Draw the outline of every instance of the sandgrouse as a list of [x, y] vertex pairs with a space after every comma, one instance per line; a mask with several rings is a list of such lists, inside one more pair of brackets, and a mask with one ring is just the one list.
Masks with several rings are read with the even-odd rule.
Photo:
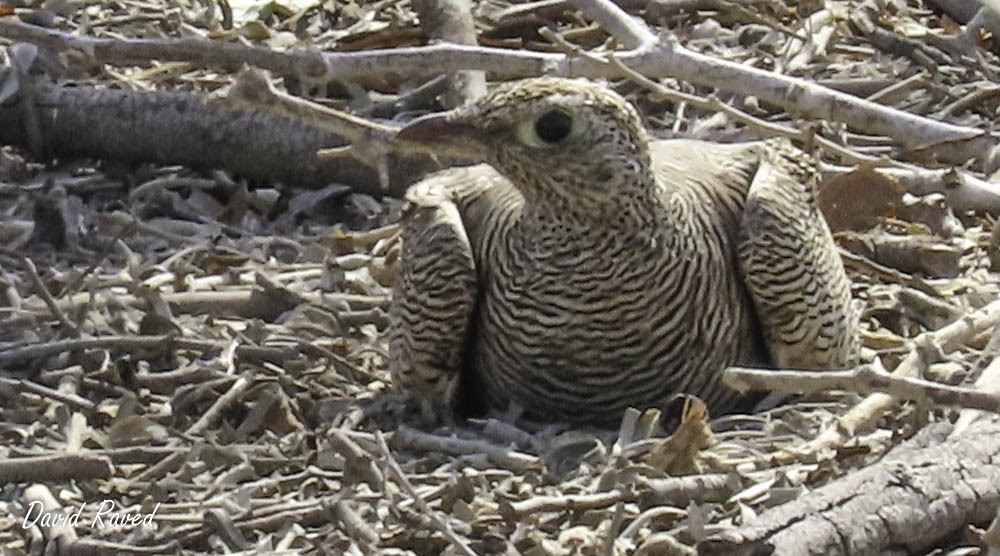
[[816, 205], [815, 179], [802, 153], [783, 140], [724, 145], [692, 140], [650, 140], [633, 106], [607, 87], [581, 80], [538, 78], [501, 85], [483, 98], [452, 111], [416, 119], [398, 137], [439, 153], [486, 163], [441, 171], [408, 189], [410, 208], [404, 224], [401, 270], [390, 315], [390, 370], [397, 385], [421, 402], [425, 411], [449, 411], [457, 405], [505, 409], [512, 403], [536, 418], [602, 423], [615, 422], [627, 407], [661, 407], [673, 393], [690, 393], [702, 397], [716, 413], [731, 409], [740, 397], [720, 382], [721, 373], [729, 365], [772, 365], [795, 368], [843, 368], [856, 357], [858, 318], [852, 307], [850, 286], [829, 230]]

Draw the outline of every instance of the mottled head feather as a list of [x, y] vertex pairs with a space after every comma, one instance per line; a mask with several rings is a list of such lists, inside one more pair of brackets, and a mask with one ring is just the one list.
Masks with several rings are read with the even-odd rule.
[[[483, 97], [450, 113], [447, 122], [464, 128], [463, 138], [470, 143], [468, 147], [512, 181], [525, 195], [529, 202], [536, 201], [561, 214], [608, 215], [609, 210], [620, 212], [629, 205], [647, 202], [655, 187], [648, 147], [648, 136], [636, 111], [626, 100], [606, 86], [585, 80], [545, 77], [502, 84]], [[559, 138], [565, 130], [567, 135], [560, 140], [549, 142], [544, 139]]]

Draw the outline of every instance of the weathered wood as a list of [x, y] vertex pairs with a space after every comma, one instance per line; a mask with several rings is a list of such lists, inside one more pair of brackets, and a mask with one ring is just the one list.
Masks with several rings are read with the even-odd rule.
[[774, 554], [862, 556], [901, 552], [917, 553], [932, 545], [935, 541], [971, 523], [984, 523], [993, 517], [1000, 501], [1000, 467], [995, 463], [1000, 454], [1000, 417], [982, 420], [956, 438], [947, 438], [953, 427], [948, 424], [931, 425], [911, 439], [890, 452], [879, 462], [806, 494], [794, 501], [765, 512], [748, 524], [710, 537], [698, 545], [700, 555], [745, 555]]
[[[390, 191], [381, 191], [375, 170], [349, 157], [319, 159], [316, 150], [344, 145], [345, 141], [336, 135], [300, 122], [261, 112], [221, 111], [210, 108], [202, 95], [179, 92], [142, 92], [93, 88], [85, 85], [63, 86], [40, 80], [36, 85], [36, 107], [46, 156], [88, 156], [126, 161], [189, 165], [202, 168], [225, 169], [252, 180], [274, 180], [290, 185], [319, 187], [334, 183], [350, 185], [354, 191], [378, 195], [386, 193], [398, 196], [419, 176], [437, 168], [437, 164], [425, 157], [390, 157], [389, 172]], [[19, 101], [0, 105], [0, 144], [29, 145], [24, 123], [25, 111]]]

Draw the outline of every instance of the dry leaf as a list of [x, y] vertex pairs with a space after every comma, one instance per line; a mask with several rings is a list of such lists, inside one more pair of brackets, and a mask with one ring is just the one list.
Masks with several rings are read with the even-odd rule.
[[165, 427], [144, 416], [138, 415], [131, 415], [115, 421], [108, 430], [107, 434], [111, 446], [117, 448], [129, 446], [146, 446], [152, 443], [165, 441], [169, 436]]
[[941, 28], [945, 33], [950, 34], [955, 34], [960, 33], [962, 29], [960, 24], [956, 22], [945, 14], [941, 15]]
[[680, 424], [673, 434], [658, 444], [651, 450], [648, 461], [651, 466], [669, 475], [685, 475], [699, 472], [698, 452], [711, 446], [714, 441], [708, 422], [709, 417], [707, 407], [702, 400], [694, 396], [686, 396]]
[[874, 171], [871, 166], [863, 165], [852, 171], [837, 175], [822, 185], [819, 194], [819, 206], [832, 231], [849, 230], [864, 231], [877, 225], [883, 218], [895, 216], [898, 207], [902, 206], [904, 189], [898, 182]]

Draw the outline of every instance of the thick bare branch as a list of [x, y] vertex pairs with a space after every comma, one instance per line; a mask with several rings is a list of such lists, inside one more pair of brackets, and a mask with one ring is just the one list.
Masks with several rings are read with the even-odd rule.
[[937, 539], [970, 523], [980, 523], [993, 517], [1000, 499], [1000, 473], [994, 463], [1000, 452], [1000, 427], [995, 419], [957, 437], [948, 435], [952, 426], [945, 424], [931, 426], [887, 455], [882, 461], [805, 494], [793, 501], [769, 510], [739, 527], [713, 536], [698, 545], [700, 555], [764, 554], [839, 555], [885, 554], [902, 548], [905, 553], [923, 553]]
[[733, 388], [741, 391], [752, 390], [766, 390], [807, 393], [837, 390], [868, 394], [879, 392], [891, 395], [897, 398], [941, 405], [952, 405], [995, 412], [1000, 411], [1000, 395], [975, 389], [948, 385], [915, 378], [894, 376], [866, 365], [855, 370], [839, 371], [780, 370], [731, 367], [725, 371], [724, 381]]
[[[456, 44], [477, 45], [477, 37], [475, 24], [471, 11], [470, 0], [419, 0], [412, 3], [419, 14], [420, 23], [426, 34], [433, 40], [445, 41]], [[458, 72], [451, 72], [448, 76], [447, 90], [443, 96], [443, 103], [446, 107], [451, 108], [483, 95], [486, 91], [486, 82], [485, 71], [466, 70]]]
[[[103, 63], [144, 63], [151, 59], [180, 60], [214, 66], [239, 67], [247, 63], [284, 75], [336, 76], [340, 80], [376, 74], [421, 75], [467, 69], [489, 69], [494, 76], [505, 78], [551, 75], [616, 78], [620, 70], [595, 58], [449, 44], [355, 52], [322, 52], [295, 50], [276, 52], [264, 48], [187, 39], [173, 40], [134, 39], [126, 41], [82, 37], [0, 19], [0, 36], [34, 43], [55, 50], [74, 49], [90, 53]], [[648, 34], [637, 31], [639, 23], [626, 15], [622, 21], [607, 3], [579, 0], [578, 6], [598, 21], [614, 26], [611, 30], [631, 44], [640, 42], [643, 47], [623, 54], [618, 59], [636, 71], [651, 77], [667, 76], [744, 95], [750, 95], [783, 108], [793, 115], [843, 122], [862, 132], [889, 136], [910, 150], [932, 150], [940, 161], [961, 164], [971, 159], [985, 158], [1000, 142], [998, 136], [976, 129], [941, 122], [861, 99], [799, 78], [782, 75], [692, 51], [673, 41], [647, 42]]]
[[657, 41], [657, 37], [639, 20], [632, 17], [610, 0], [571, 0], [570, 3], [588, 15], [606, 31], [621, 42], [625, 48], [636, 51], [642, 51], [653, 47]]

